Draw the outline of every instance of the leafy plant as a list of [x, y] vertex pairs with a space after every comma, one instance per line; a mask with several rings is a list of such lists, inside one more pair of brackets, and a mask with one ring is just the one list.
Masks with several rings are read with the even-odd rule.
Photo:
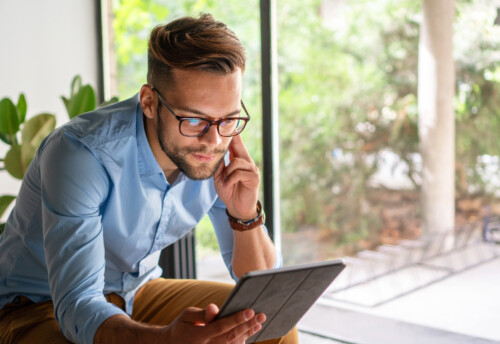
[[[0, 170], [5, 170], [12, 176], [17, 179], [22, 179], [29, 165], [33, 159], [39, 146], [44, 139], [56, 127], [56, 118], [53, 114], [47, 113], [38, 114], [26, 121], [27, 107], [26, 98], [24, 94], [20, 94], [16, 105], [10, 98], [3, 98], [0, 102], [0, 139], [6, 144], [11, 146], [4, 158], [0, 160], [3, 166], [0, 166]], [[82, 113], [94, 110], [96, 107], [96, 97], [94, 89], [89, 85], [82, 85], [81, 77], [78, 75], [72, 79], [69, 98], [61, 97], [66, 107], [69, 119], [71, 119]], [[15, 199], [16, 195], [4, 195], [0, 197], [0, 218], [9, 206]], [[102, 103], [98, 106], [100, 107], [114, 103], [118, 101], [118, 97], [114, 97], [109, 100]], [[0, 223], [0, 235], [3, 231], [5, 223]]]
[[[96, 95], [94, 90], [90, 84], [82, 85], [81, 77], [78, 75], [73, 78], [71, 83], [70, 92], [70, 97], [61, 96], [62, 101], [65, 105], [69, 118], [72, 119], [80, 114], [94, 110], [96, 107]], [[118, 97], [114, 97], [109, 100], [103, 102], [97, 107], [102, 107], [107, 105], [112, 104], [118, 101]]]
[[[10, 175], [17, 179], [22, 179], [28, 167], [35, 155], [38, 147], [42, 141], [55, 127], [56, 120], [54, 115], [46, 113], [40, 114], [26, 121], [27, 105], [25, 95], [21, 94], [16, 105], [8, 98], [3, 98], [0, 102], [0, 139], [11, 147], [2, 161], [3, 163], [2, 170], [6, 170]], [[0, 217], [16, 197], [13, 195], [4, 195], [0, 197]], [[4, 224], [0, 224], [0, 233], [2, 233]]]

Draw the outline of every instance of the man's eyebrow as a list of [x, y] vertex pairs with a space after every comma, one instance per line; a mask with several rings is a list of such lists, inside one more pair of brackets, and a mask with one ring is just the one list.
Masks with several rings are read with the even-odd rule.
[[[199, 110], [189, 108], [181, 107], [176, 107], [175, 109], [180, 111], [187, 112], [207, 117], [212, 118], [212, 117], [205, 113]], [[241, 109], [230, 112], [221, 118], [225, 118], [230, 116], [237, 115], [241, 113]]]

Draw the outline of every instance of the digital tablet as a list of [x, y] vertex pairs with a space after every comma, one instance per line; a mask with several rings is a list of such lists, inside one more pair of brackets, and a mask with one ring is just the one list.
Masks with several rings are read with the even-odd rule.
[[253, 271], [242, 276], [220, 310], [217, 319], [225, 317], [247, 308], [251, 308], [257, 313], [264, 313], [267, 319], [262, 325], [262, 329], [246, 341], [248, 343], [281, 337], [287, 334], [298, 322], [301, 318], [345, 267], [343, 260], [333, 260], [269, 270]]

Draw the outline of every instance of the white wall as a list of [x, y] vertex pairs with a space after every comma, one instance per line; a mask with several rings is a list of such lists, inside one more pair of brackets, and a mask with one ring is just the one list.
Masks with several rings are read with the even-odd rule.
[[[25, 94], [28, 106], [27, 118], [42, 112], [49, 112], [57, 115], [57, 125], [61, 125], [68, 120], [65, 108], [60, 98], [62, 94], [68, 97], [71, 80], [77, 74], [81, 75], [84, 83], [90, 83], [95, 89], [98, 78], [95, 7], [95, 1], [91, 0], [0, 0], [0, 98], [10, 97], [15, 103], [21, 91]], [[21, 182], [10, 177], [5, 171], [0, 171], [0, 195], [8, 193], [17, 194]], [[0, 141], [0, 156], [5, 156], [8, 146]]]

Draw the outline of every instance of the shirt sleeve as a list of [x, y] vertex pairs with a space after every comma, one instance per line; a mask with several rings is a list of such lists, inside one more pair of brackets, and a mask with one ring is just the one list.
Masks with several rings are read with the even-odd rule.
[[[233, 242], [233, 231], [230, 227], [226, 212], [226, 206], [218, 197], [208, 214], [214, 227], [217, 238], [223, 259], [228, 270], [233, 280], [238, 281], [238, 278], [232, 268]], [[276, 256], [273, 268], [277, 268], [281, 267], [283, 262], [281, 253], [275, 248], [276, 252]], [[266, 227], [262, 225], [262, 229], [267, 235], [268, 232]]]
[[106, 172], [93, 154], [82, 144], [69, 134], [60, 130], [55, 132], [42, 146], [38, 157], [40, 169], [44, 245], [50, 288], [55, 310], [55, 316], [64, 335], [71, 341], [78, 343], [93, 343], [95, 332], [105, 319], [115, 314], [125, 314], [122, 310], [107, 302], [103, 293], [104, 285], [105, 253], [100, 211], [106, 199], [110, 186]]

